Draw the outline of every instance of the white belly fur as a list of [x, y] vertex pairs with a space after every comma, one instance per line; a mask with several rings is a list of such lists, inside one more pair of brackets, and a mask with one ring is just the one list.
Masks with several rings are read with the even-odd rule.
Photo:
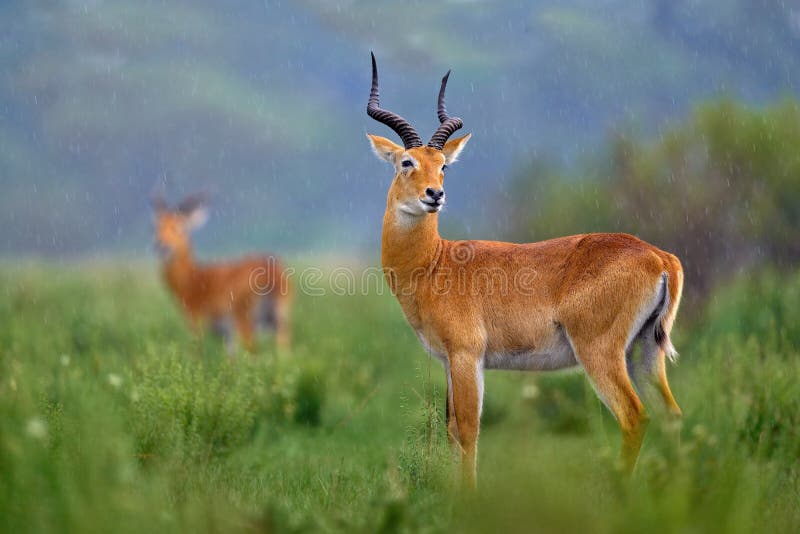
[[[565, 335], [561, 334], [550, 346], [537, 349], [525, 350], [508, 353], [493, 352], [487, 352], [484, 357], [484, 369], [539, 371], [556, 370], [577, 366], [578, 364], [571, 346]], [[427, 352], [438, 359], [447, 367], [447, 355], [434, 350], [426, 338], [418, 330], [417, 334], [421, 343]]]

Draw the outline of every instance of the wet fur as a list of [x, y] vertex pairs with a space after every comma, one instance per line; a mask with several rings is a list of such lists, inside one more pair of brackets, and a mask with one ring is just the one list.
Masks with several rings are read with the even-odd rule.
[[[640, 343], [644, 354], [641, 372], [657, 390], [671, 414], [681, 414], [667, 384], [664, 360], [672, 351], [669, 336], [682, 292], [683, 271], [678, 258], [628, 234], [584, 234], [525, 244], [490, 241], [452, 241], [440, 238], [437, 213], [414, 215], [402, 209], [422, 199], [427, 188], [444, 189], [442, 166], [461, 151], [469, 136], [448, 141], [442, 151], [429, 147], [405, 149], [380, 136], [369, 136], [376, 154], [395, 166], [396, 174], [389, 189], [383, 222], [382, 259], [388, 282], [407, 319], [429, 351], [444, 361], [448, 380], [447, 410], [448, 434], [462, 457], [463, 475], [468, 484], [474, 484], [484, 368], [532, 370], [546, 370], [581, 365], [598, 395], [616, 417], [623, 435], [622, 460], [628, 472], [635, 466], [648, 418], [628, 373], [631, 344]], [[531, 274], [529, 291], [504, 290], [503, 281], [489, 276], [477, 291], [457, 290], [461, 275], [473, 281], [478, 273], [501, 273], [507, 284], [526, 272]], [[409, 156], [417, 162], [413, 169], [403, 169], [398, 163]]]
[[197, 220], [202, 219], [203, 208], [200, 204], [192, 210], [184, 211], [162, 208], [157, 211], [156, 228], [156, 241], [165, 254], [162, 270], [165, 283], [180, 305], [195, 332], [199, 333], [206, 327], [222, 336], [228, 350], [232, 351], [234, 331], [246, 349], [253, 352], [255, 345], [255, 333], [262, 327], [274, 329], [278, 347], [285, 350], [289, 348], [289, 312], [291, 301], [291, 289], [288, 279], [283, 276], [284, 270], [282, 263], [274, 256], [250, 256], [234, 261], [214, 263], [200, 263], [194, 259], [189, 235]]

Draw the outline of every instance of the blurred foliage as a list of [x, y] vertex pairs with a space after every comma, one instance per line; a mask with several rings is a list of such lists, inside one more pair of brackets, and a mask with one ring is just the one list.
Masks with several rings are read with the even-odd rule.
[[555, 171], [540, 162], [520, 173], [516, 185], [513, 234], [519, 240], [543, 239], [566, 234], [600, 231], [620, 231], [635, 234], [679, 256], [685, 268], [687, 287], [706, 293], [714, 282], [747, 266], [770, 264], [787, 267], [800, 262], [800, 164], [800, 106], [792, 99], [759, 110], [726, 99], [697, 107], [690, 118], [665, 130], [656, 141], [639, 141], [633, 134], [619, 134], [597, 164], [587, 165], [584, 179], [577, 179], [564, 172]]
[[750, 272], [715, 290], [705, 311], [693, 323], [680, 319], [673, 334], [682, 359], [669, 369], [671, 386], [685, 415], [679, 444], [675, 425], [648, 403], [652, 416], [635, 479], [624, 483], [616, 469], [619, 430], [581, 373], [487, 373], [487, 424], [482, 426], [479, 471], [479, 493], [459, 494], [444, 422], [444, 379], [441, 367], [421, 349], [390, 295], [298, 296], [292, 357], [278, 358], [267, 343], [254, 358], [238, 352], [230, 361], [218, 339], [192, 340], [180, 316], [150, 272], [131, 265], [63, 264], [57, 267], [31, 263], [0, 266], [0, 532], [112, 531], [345, 532], [566, 531], [619, 532], [796, 531], [800, 528], [799, 405], [800, 343], [800, 275], [771, 270]]
[[592, 411], [588, 409], [594, 401], [594, 395], [593, 391], [586, 392], [587, 385], [584, 380], [573, 373], [553, 373], [555, 374], [539, 376], [535, 386], [536, 396], [531, 398], [537, 414], [546, 430], [557, 433], [583, 433], [589, 430]]
[[[794, 363], [783, 360], [781, 355], [791, 358], [800, 348], [800, 323], [792, 319], [800, 315], [800, 275], [784, 276], [771, 270], [756, 275], [748, 274], [741, 275], [721, 291], [714, 294], [705, 317], [696, 328], [702, 333], [697, 342], [699, 350], [712, 355], [712, 362], [703, 364], [707, 371], [715, 373], [723, 385], [731, 388], [730, 397], [736, 401], [729, 404], [739, 425], [738, 434], [749, 450], [769, 458], [786, 452], [800, 458], [800, 398], [795, 393], [796, 376], [792, 370]], [[725, 371], [713, 370], [717, 365]]]
[[[129, 424], [134, 434], [137, 452], [145, 459], [155, 454], [173, 454], [173, 448], [181, 448], [180, 455], [198, 462], [207, 462], [211, 458], [225, 456], [251, 439], [260, 422], [273, 424], [293, 420], [300, 404], [304, 405], [305, 421], [309, 416], [307, 387], [297, 387], [297, 368], [281, 370], [274, 361], [244, 362], [236, 366], [225, 360], [206, 365], [187, 363], [183, 358], [161, 357], [141, 362], [129, 379], [135, 385], [129, 396], [130, 404]], [[321, 400], [319, 391], [314, 391], [316, 421], [318, 425]]]

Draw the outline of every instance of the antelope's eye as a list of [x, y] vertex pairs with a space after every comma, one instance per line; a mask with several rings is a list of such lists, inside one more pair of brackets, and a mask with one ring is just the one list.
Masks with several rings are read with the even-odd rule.
[[402, 167], [405, 168], [410, 168], [414, 166], [414, 165], [413, 161], [409, 160], [403, 160], [401, 164]]
[[442, 166], [441, 170], [443, 173], [447, 171], [448, 167], [449, 166], [445, 164], [445, 165]]

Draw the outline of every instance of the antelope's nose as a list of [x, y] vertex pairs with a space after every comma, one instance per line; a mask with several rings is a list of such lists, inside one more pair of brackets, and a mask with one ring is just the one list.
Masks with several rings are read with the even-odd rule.
[[445, 193], [443, 189], [439, 189], [427, 188], [426, 191], [426, 195], [434, 201], [438, 201], [443, 198]]

